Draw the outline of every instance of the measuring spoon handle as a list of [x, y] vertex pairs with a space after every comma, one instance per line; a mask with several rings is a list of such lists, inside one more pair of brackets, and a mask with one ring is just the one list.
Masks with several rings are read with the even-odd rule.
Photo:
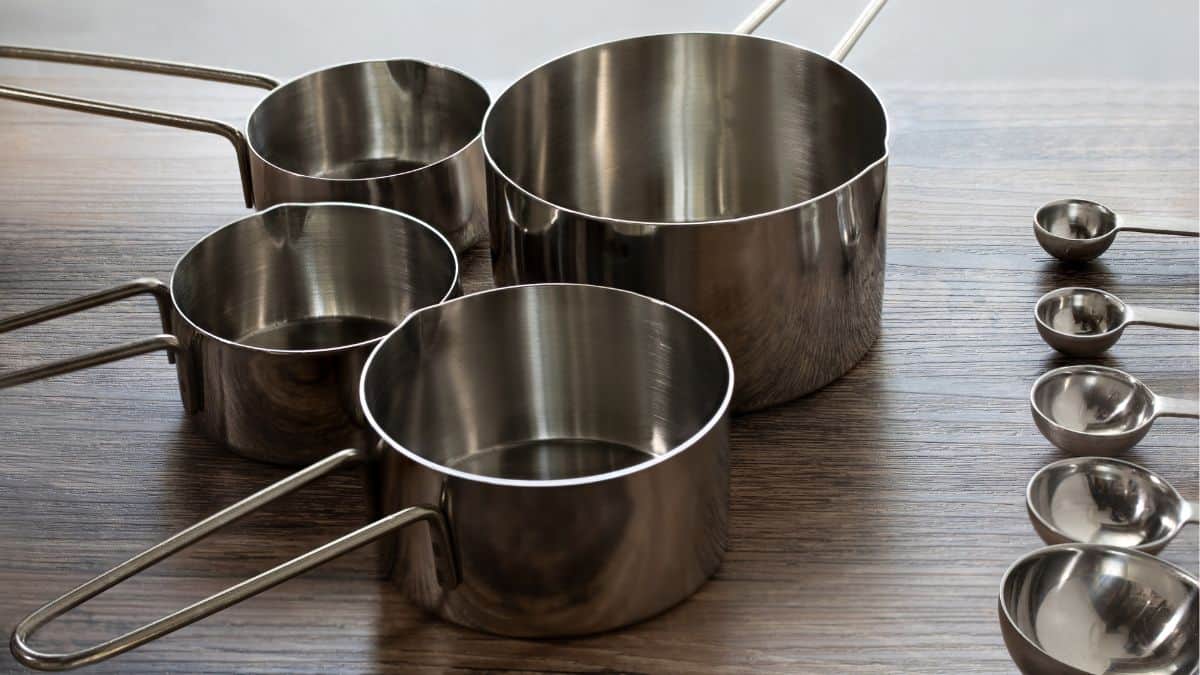
[[1200, 226], [1195, 225], [1173, 226], [1154, 226], [1132, 225], [1122, 223], [1115, 229], [1123, 231], [1195, 237], [1200, 237]]
[[1127, 323], [1132, 324], [1139, 324], [1162, 327], [1195, 330], [1200, 330], [1200, 314], [1193, 312], [1152, 308], [1138, 306], [1127, 308]]
[[1191, 418], [1200, 418], [1200, 401], [1189, 399], [1171, 397], [1157, 396], [1155, 408], [1156, 410], [1156, 416], [1161, 416]]

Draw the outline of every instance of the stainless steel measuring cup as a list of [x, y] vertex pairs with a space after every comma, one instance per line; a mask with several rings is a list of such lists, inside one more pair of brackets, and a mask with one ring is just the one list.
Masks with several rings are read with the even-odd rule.
[[1096, 258], [1108, 249], [1119, 231], [1124, 231], [1175, 235], [1195, 237], [1200, 235], [1200, 229], [1195, 226], [1173, 227], [1130, 225], [1119, 215], [1099, 203], [1081, 199], [1065, 199], [1046, 203], [1035, 212], [1033, 223], [1035, 236], [1043, 249], [1057, 258], [1067, 261], [1083, 262]]
[[1115, 295], [1098, 289], [1079, 287], [1068, 287], [1051, 291], [1042, 296], [1035, 305], [1034, 316], [1039, 333], [1049, 346], [1065, 354], [1082, 357], [1098, 355], [1115, 344], [1129, 325], [1141, 325], [1194, 330], [1200, 330], [1200, 317], [1197, 313], [1127, 305]]
[[496, 101], [485, 118], [483, 145], [488, 164], [489, 215], [494, 277], [499, 285], [563, 280], [619, 287], [662, 298], [706, 321], [729, 347], [739, 375], [734, 409], [751, 410], [793, 399], [839, 378], [864, 356], [879, 332], [884, 281], [888, 121], [884, 107], [868, 84], [840, 63], [884, 2], [873, 0], [829, 56], [783, 42], [748, 35], [766, 14], [758, 10], [732, 33], [682, 33], [634, 37], [585, 48], [546, 63], [517, 80]]
[[1029, 517], [1040, 537], [1048, 544], [1075, 542], [1106, 544], [1141, 550], [1154, 554], [1162, 550], [1187, 524], [1200, 522], [1200, 504], [1184, 499], [1167, 481], [1139, 465], [1111, 458], [1087, 457], [1061, 460], [1045, 466], [1030, 479], [1026, 492], [1026, 504]]
[[1015, 562], [1004, 574], [999, 592], [998, 611], [1004, 642], [1013, 660], [1024, 675], [1178, 675], [1196, 672], [1200, 624], [1200, 585], [1191, 573], [1143, 552], [1097, 544], [1063, 544], [1035, 550]]
[[459, 294], [458, 265], [453, 247], [441, 233], [414, 217], [377, 207], [342, 203], [282, 204], [222, 226], [196, 243], [177, 262], [168, 285], [154, 279], [140, 279], [103, 291], [1, 320], [0, 334], [144, 293], [156, 297], [164, 333], [86, 355], [0, 375], [0, 389], [163, 349], [175, 360], [184, 407], [211, 438], [250, 458], [284, 464], [305, 463], [325, 454], [330, 447], [360, 444], [371, 435], [358, 411], [355, 390], [364, 361], [381, 338], [412, 311]]
[[1118, 369], [1092, 365], [1073, 365], [1058, 368], [1043, 374], [1033, 385], [1030, 396], [1031, 410], [1036, 424], [1041, 433], [1057, 447], [1074, 455], [1113, 456], [1131, 448], [1145, 436], [1156, 418], [1166, 416], [1194, 418], [1200, 417], [1200, 401], [1158, 396], [1137, 378]]
[[225, 122], [0, 85], [0, 98], [221, 135], [235, 145], [246, 206], [264, 208], [278, 203], [340, 201], [372, 204], [409, 213], [437, 228], [462, 252], [486, 233], [486, 194], [483, 158], [479, 137], [490, 98], [480, 83], [455, 69], [411, 59], [376, 60], [347, 63], [313, 71], [281, 84], [265, 75], [193, 65], [112, 55], [0, 45], [0, 57], [56, 62], [146, 72], [257, 87], [270, 90], [249, 113], [243, 132]]
[[[608, 630], [655, 615], [688, 597], [718, 568], [724, 552], [728, 509], [728, 411], [733, 389], [733, 363], [715, 335], [696, 319], [664, 303], [624, 291], [593, 286], [545, 285], [511, 287], [473, 294], [415, 312], [376, 346], [361, 378], [360, 401], [368, 421], [381, 440], [374, 450], [343, 450], [214, 515], [60, 597], [19, 622], [10, 645], [19, 662], [38, 668], [63, 669], [100, 661], [181, 628], [377, 538], [391, 535], [392, 577], [414, 603], [451, 622], [494, 633], [525, 637], [567, 636]], [[228, 523], [342, 465], [366, 459], [380, 491], [383, 519], [159, 620], [98, 645], [70, 653], [45, 653], [30, 645], [30, 636], [48, 621]], [[415, 522], [426, 522], [429, 528], [405, 528]]]

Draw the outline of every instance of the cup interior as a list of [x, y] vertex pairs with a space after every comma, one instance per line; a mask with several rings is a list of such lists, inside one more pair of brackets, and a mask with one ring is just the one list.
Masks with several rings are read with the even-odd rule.
[[1035, 213], [1035, 221], [1040, 228], [1056, 236], [1071, 239], [1094, 239], [1108, 234], [1115, 229], [1117, 222], [1116, 214], [1101, 204], [1084, 200], [1060, 200], [1044, 205]]
[[1026, 641], [1056, 661], [1088, 673], [1192, 673], [1197, 665], [1198, 608], [1200, 604], [1196, 581], [1172, 566], [1146, 554], [1113, 547], [1078, 545], [1061, 545], [1040, 550], [1019, 561], [1005, 575], [1000, 594], [1001, 610]]
[[1068, 539], [1079, 542], [1135, 547], [1164, 540], [1171, 536], [1180, 525], [1180, 499], [1176, 492], [1160, 478], [1132, 464], [1100, 458], [1087, 458], [1063, 461], [1050, 465], [1035, 475], [1028, 491], [1029, 506], [1037, 518]]
[[691, 222], [756, 215], [792, 206], [828, 192], [849, 181], [886, 155], [887, 119], [879, 99], [861, 79], [832, 59], [786, 43], [745, 35], [694, 33], [643, 36], [602, 44], [565, 55], [524, 76], [499, 97], [488, 117], [484, 134], [485, 150], [497, 169], [526, 190], [551, 204], [598, 217], [650, 222]]
[[555, 284], [511, 287], [471, 295], [415, 313], [375, 351], [363, 381], [363, 404], [383, 437], [424, 461], [449, 470], [496, 479], [536, 481], [582, 479], [625, 469], [673, 452], [724, 417], [732, 390], [732, 365], [717, 338], [695, 319], [666, 304], [628, 292], [594, 286]]
[[292, 351], [342, 348], [378, 339], [418, 308], [442, 301], [457, 287], [458, 269], [455, 253], [446, 239], [424, 223], [395, 211], [350, 204], [283, 204], [224, 226], [198, 242], [179, 260], [171, 279], [172, 296], [180, 313], [198, 328], [218, 338], [247, 347]]
[[1145, 385], [1126, 374], [1113, 369], [1089, 366], [1063, 368], [1049, 373], [1037, 382], [1032, 395], [1032, 402], [1038, 412], [1057, 425], [1074, 432], [1103, 436], [1119, 435], [1134, 431], [1151, 422], [1154, 415], [1153, 395]]
[[247, 120], [247, 137], [252, 150], [269, 163], [298, 175], [327, 179], [359, 179], [376, 178], [415, 170], [453, 155], [479, 136], [490, 99], [482, 85], [455, 70], [418, 61], [402, 60], [355, 62], [310, 73], [276, 88], [261, 101]]
[[1122, 327], [1125, 319], [1125, 306], [1120, 300], [1110, 294], [1095, 289], [1079, 288], [1067, 288], [1049, 293], [1040, 300], [1036, 308], [1038, 319], [1045, 326], [1056, 332], [1073, 336], [1100, 336], [1108, 334]]

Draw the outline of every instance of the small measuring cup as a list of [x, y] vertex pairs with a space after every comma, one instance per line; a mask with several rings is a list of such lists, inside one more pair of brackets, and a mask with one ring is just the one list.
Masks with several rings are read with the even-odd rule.
[[1079, 262], [1093, 260], [1107, 250], [1112, 243], [1118, 231], [1127, 231], [1197, 237], [1200, 233], [1200, 227], [1152, 227], [1126, 224], [1123, 218], [1102, 204], [1082, 199], [1064, 199], [1047, 203], [1036, 211], [1034, 217], [1034, 233], [1039, 243], [1048, 253], [1062, 260]]
[[1029, 518], [1040, 537], [1048, 544], [1076, 542], [1111, 545], [1137, 549], [1153, 554], [1162, 550], [1187, 524], [1200, 522], [1200, 504], [1185, 499], [1164, 479], [1137, 464], [1111, 458], [1087, 457], [1061, 460], [1045, 466], [1030, 479], [1026, 492], [1026, 502]]
[[1094, 455], [1113, 456], [1133, 446], [1143, 438], [1156, 418], [1163, 416], [1200, 418], [1200, 401], [1158, 396], [1137, 378], [1118, 369], [1092, 365], [1074, 365], [1054, 369], [1040, 376], [1031, 389], [1030, 400], [1033, 417], [1041, 433], [1056, 446], [1069, 453], [1080, 456]]
[[1173, 675], [1196, 672], [1200, 606], [1200, 583], [1187, 571], [1143, 552], [1106, 545], [1077, 543], [1052, 546], [1033, 551], [1016, 561], [1003, 575], [998, 600], [998, 611], [1004, 642], [1014, 662], [1025, 675]]
[[1047, 344], [1064, 354], [1083, 357], [1100, 354], [1115, 344], [1127, 326], [1137, 324], [1179, 329], [1200, 330], [1200, 315], [1191, 312], [1126, 305], [1119, 297], [1101, 290], [1083, 287], [1067, 287], [1048, 292], [1037, 301], [1034, 313], [1035, 321], [1039, 332]]

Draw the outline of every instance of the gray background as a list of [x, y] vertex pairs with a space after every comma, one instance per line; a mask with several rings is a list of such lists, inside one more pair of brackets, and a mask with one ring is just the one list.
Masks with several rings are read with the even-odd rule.
[[[636, 34], [690, 30], [730, 30], [758, 0], [674, 0], [665, 3], [640, 0], [519, 0], [269, 1], [207, 0], [192, 2], [25, 0], [0, 0], [0, 39], [4, 42], [113, 52], [242, 68], [284, 78], [337, 62], [378, 57], [414, 56], [462, 68], [495, 90], [538, 63], [583, 45]], [[1200, 10], [1195, 0], [892, 0], [847, 62], [869, 80], [883, 82], [1007, 81], [1031, 79], [1197, 81]], [[789, 0], [759, 32], [820, 50], [829, 50], [866, 0]], [[0, 64], [0, 72], [15, 72], [28, 66]]]

